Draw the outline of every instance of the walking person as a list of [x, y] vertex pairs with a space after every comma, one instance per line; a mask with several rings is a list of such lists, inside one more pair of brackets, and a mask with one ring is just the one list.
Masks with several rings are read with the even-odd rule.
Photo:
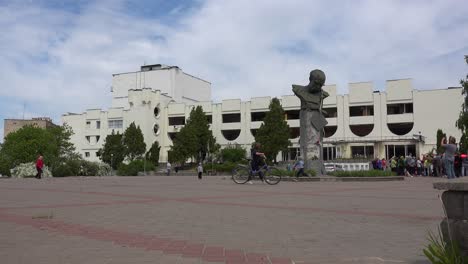
[[446, 141], [444, 136], [441, 141], [441, 146], [445, 148], [445, 166], [446, 172], [448, 179], [453, 179], [455, 178], [454, 165], [454, 158], [457, 147], [456, 146], [456, 142], [454, 137], [450, 136], [448, 144], [445, 144]]
[[197, 169], [198, 175], [198, 179], [200, 180], [202, 179], [202, 175], [203, 171], [202, 163], [199, 163]]
[[304, 162], [302, 157], [299, 157], [298, 160], [294, 166], [294, 170], [296, 170], [296, 178], [299, 178], [300, 174], [302, 176], [309, 176], [305, 173], [304, 168]]
[[171, 168], [172, 166], [170, 162], [168, 161], [166, 165], [167, 175], [168, 176], [170, 176]]
[[44, 163], [43, 162], [43, 157], [40, 153], [39, 156], [37, 160], [36, 161], [36, 167], [37, 173], [35, 177], [35, 178], [40, 179], [42, 178], [43, 168]]

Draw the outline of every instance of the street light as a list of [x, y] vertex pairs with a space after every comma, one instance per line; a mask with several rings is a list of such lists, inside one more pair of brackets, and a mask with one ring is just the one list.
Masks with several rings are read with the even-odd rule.
[[111, 153], [111, 177], [113, 173], [113, 153]]

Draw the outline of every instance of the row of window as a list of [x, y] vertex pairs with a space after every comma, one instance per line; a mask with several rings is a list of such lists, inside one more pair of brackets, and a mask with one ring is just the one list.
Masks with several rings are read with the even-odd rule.
[[[387, 104], [387, 114], [392, 115], [409, 113], [413, 113], [413, 103], [407, 103], [405, 104]], [[349, 107], [350, 117], [360, 116], [374, 116], [374, 109], [373, 105], [366, 105], [364, 106], [353, 106]], [[222, 123], [237, 123], [241, 122], [241, 113], [233, 113], [231, 114], [222, 114]], [[300, 119], [299, 114], [301, 110], [286, 110], [285, 113], [285, 120], [296, 120]], [[169, 125], [185, 125], [185, 116], [178, 116], [176, 117], [169, 117], [168, 119]], [[251, 121], [254, 122], [262, 121], [265, 117], [267, 112], [251, 112]], [[326, 112], [325, 117], [329, 118], [333, 118], [337, 117], [337, 107], [330, 107], [322, 109]], [[212, 121], [212, 116], [207, 114], [208, 121], [211, 125]]]
[[[112, 129], [116, 129], [123, 128], [123, 120], [119, 119], [120, 120], [108, 120], [108, 128]], [[94, 128], [96, 129], [100, 129], [101, 127], [101, 121], [97, 120], [96, 122], [95, 120], [95, 125], [96, 126], [92, 127], [92, 124], [91, 126], [92, 121], [88, 120], [87, 122], [86, 120], [86, 128], [89, 129]]]

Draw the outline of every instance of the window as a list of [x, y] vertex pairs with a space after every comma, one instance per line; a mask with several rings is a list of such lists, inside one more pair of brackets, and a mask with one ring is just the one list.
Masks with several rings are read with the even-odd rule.
[[259, 129], [251, 129], [251, 133], [253, 137], [255, 137], [258, 130]]
[[336, 147], [323, 147], [323, 160], [332, 160], [336, 159]]
[[404, 135], [410, 132], [413, 128], [413, 123], [396, 123], [394, 124], [387, 124], [388, 127], [391, 132], [397, 135]]
[[349, 126], [351, 131], [357, 136], [362, 137], [366, 136], [371, 133], [374, 127], [374, 124], [371, 124], [367, 125], [351, 125]]
[[324, 137], [327, 138], [333, 136], [336, 132], [337, 130], [337, 126], [326, 126], [324, 129]]
[[90, 152], [85, 152], [85, 157], [90, 157]]
[[349, 107], [350, 115], [351, 116], [373, 116], [374, 114], [374, 112], [373, 105], [367, 105], [365, 106], [353, 106]]
[[290, 127], [290, 137], [288, 138], [293, 139], [298, 138], [300, 135], [300, 128], [298, 127]]
[[168, 122], [170, 126], [179, 125], [185, 125], [185, 117], [183, 116], [179, 116], [177, 117], [170, 117], [168, 118]]
[[89, 144], [90, 142], [90, 136], [87, 136], [85, 137]]
[[209, 124], [212, 124], [212, 115], [206, 115], [207, 120]]
[[300, 118], [300, 110], [287, 110], [289, 111], [285, 111], [287, 121], [288, 120], [296, 120]]
[[226, 140], [231, 141], [237, 139], [240, 134], [241, 130], [221, 130], [222, 134]]
[[416, 145], [412, 144], [410, 145], [385, 145], [385, 151], [386, 157], [387, 159], [391, 159], [394, 156], [399, 157], [403, 156], [405, 157], [410, 154], [415, 155], [416, 151]]
[[101, 156], [99, 151], [97, 152], [95, 152], [96, 157], [100, 157]]
[[266, 115], [266, 112], [252, 112], [251, 115], [251, 120], [252, 122], [259, 121], [263, 121]]
[[175, 138], [176, 136], [176, 135], [178, 132], [169, 132], [168, 135], [172, 142]]
[[241, 114], [239, 113], [235, 113], [237, 114], [223, 114], [222, 117], [222, 122], [225, 123], [236, 123], [241, 122]]
[[159, 125], [157, 124], [155, 124], [153, 128], [153, 130], [154, 134], [158, 135], [159, 133]]
[[96, 143], [98, 143], [100, 139], [100, 136], [96, 136]]
[[353, 158], [373, 158], [374, 154], [374, 147], [372, 146], [351, 146], [351, 153]]
[[96, 121], [96, 129], [100, 129], [101, 122], [100, 121]]
[[401, 104], [387, 104], [387, 114], [389, 115], [402, 114], [409, 113], [413, 113], [413, 103], [405, 103]]
[[331, 107], [327, 108], [323, 108], [324, 111], [328, 113], [324, 116], [327, 118], [333, 118], [337, 117], [337, 108], [335, 107]]
[[159, 117], [160, 110], [159, 107], [155, 107], [154, 110], [154, 115], [155, 117]]
[[91, 123], [91, 121], [86, 121], [86, 128], [88, 128], [89, 130]]
[[123, 128], [123, 120], [109, 120], [108, 122], [108, 126], [110, 129], [114, 129]]

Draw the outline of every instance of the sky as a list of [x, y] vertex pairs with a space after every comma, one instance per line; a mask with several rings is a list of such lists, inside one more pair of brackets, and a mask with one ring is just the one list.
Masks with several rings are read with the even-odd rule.
[[[258, 96], [278, 96], [291, 94], [291, 84], [307, 84], [309, 71], [319, 68], [327, 74], [326, 84], [336, 84], [340, 95], [348, 92], [348, 83], [370, 81], [374, 83], [374, 90], [385, 90], [385, 80], [411, 78], [415, 89], [438, 89], [457, 86], [468, 71], [464, 56], [468, 54], [468, 4], [463, 0], [413, 0], [409, 1], [339, 0], [287, 0], [197, 0], [191, 1], [143, 0], [135, 1], [113, 0], [50, 0], [0, 1], [0, 119], [47, 116], [61, 125], [61, 115], [68, 112], [82, 112], [90, 108], [106, 109], [110, 106], [112, 74], [139, 70], [140, 66], [146, 64], [177, 65], [185, 72], [211, 82], [213, 101], [236, 98], [246, 100]], [[0, 125], [0, 142], [3, 138], [3, 121]]]

